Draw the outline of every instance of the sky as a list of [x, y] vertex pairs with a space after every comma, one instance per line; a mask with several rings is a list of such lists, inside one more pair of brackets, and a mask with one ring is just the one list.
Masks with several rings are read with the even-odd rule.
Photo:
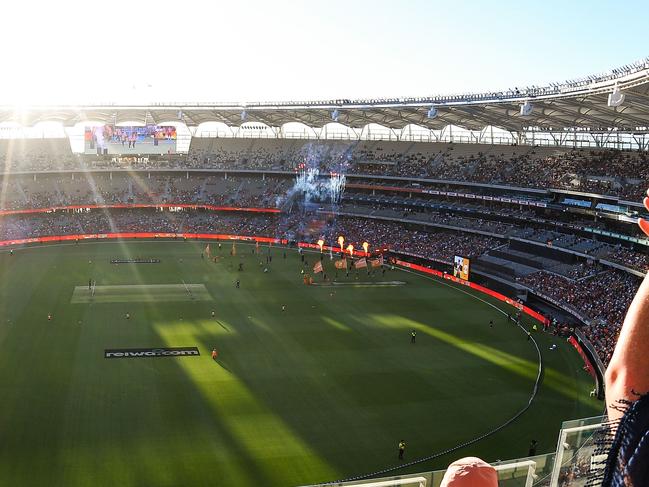
[[485, 91], [544, 84], [602, 72], [649, 56], [649, 9], [643, 1], [564, 1], [524, 2], [519, 1], [349, 0], [299, 1], [278, 0], [208, 1], [136, 1], [25, 0], [4, 2], [0, 14], [0, 104], [23, 105], [91, 103], [216, 102], [244, 102], [414, 96]]

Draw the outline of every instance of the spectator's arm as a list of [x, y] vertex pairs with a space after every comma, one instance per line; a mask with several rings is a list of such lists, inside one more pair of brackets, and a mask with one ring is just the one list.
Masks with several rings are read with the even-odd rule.
[[616, 419], [622, 416], [622, 412], [614, 408], [615, 402], [621, 399], [629, 401], [636, 401], [640, 395], [649, 392], [649, 277], [645, 277], [627, 313], [619, 338], [609, 365], [605, 373], [606, 396], [609, 418]]
[[[645, 277], [630, 306], [623, 324], [612, 358], [605, 375], [606, 397], [609, 419], [619, 419], [623, 413], [615, 407], [615, 402], [621, 399], [629, 401], [634, 401], [638, 399], [640, 394], [646, 394], [649, 390], [649, 277]], [[649, 236], [649, 222], [641, 219], [638, 223], [644, 232]], [[649, 199], [645, 197], [644, 204], [649, 210]]]

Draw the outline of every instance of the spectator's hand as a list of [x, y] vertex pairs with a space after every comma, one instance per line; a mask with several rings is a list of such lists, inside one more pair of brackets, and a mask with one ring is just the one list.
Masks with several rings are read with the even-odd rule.
[[[648, 236], [649, 236], [649, 221], [642, 218], [638, 219], [638, 223], [642, 231]], [[645, 207], [648, 211], [649, 209], [649, 190], [647, 190], [647, 196], [643, 199], [643, 203]]]

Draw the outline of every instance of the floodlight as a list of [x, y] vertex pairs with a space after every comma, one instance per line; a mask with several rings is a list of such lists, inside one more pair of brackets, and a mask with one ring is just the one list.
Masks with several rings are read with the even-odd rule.
[[532, 113], [533, 109], [532, 104], [528, 101], [525, 102], [525, 103], [521, 105], [520, 110], [520, 115], [523, 116], [530, 116]]
[[608, 97], [608, 107], [617, 107], [623, 104], [625, 98], [625, 94], [621, 92], [618, 86], [616, 85], [612, 93]]

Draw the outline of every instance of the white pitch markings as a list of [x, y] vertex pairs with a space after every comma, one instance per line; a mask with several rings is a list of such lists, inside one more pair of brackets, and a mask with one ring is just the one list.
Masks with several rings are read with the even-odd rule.
[[149, 284], [127, 285], [95, 285], [93, 294], [89, 293], [87, 286], [75, 286], [71, 300], [71, 304], [94, 303], [143, 302], [174, 301], [209, 301], [213, 299], [204, 284], [176, 283], [178, 284]]

